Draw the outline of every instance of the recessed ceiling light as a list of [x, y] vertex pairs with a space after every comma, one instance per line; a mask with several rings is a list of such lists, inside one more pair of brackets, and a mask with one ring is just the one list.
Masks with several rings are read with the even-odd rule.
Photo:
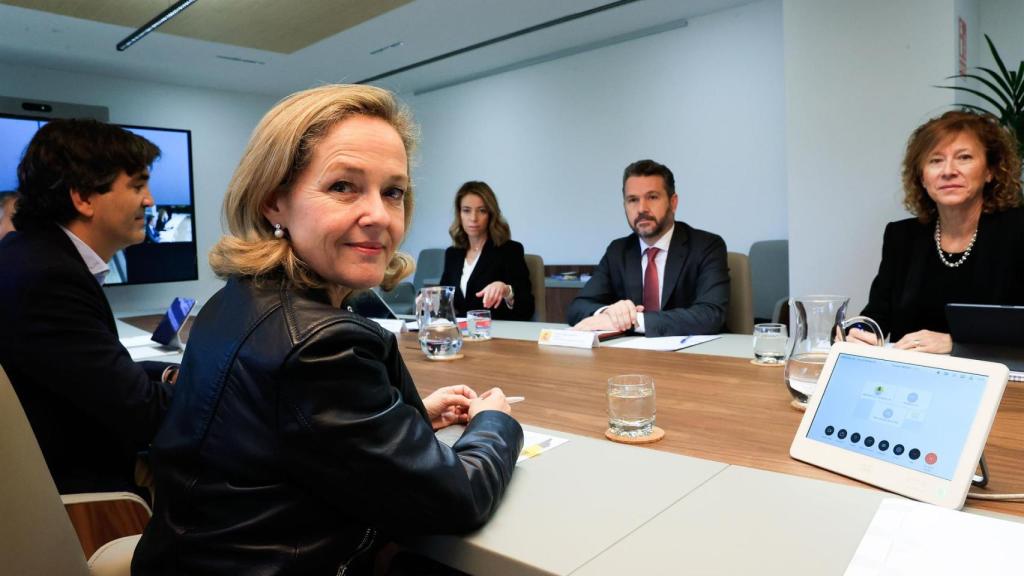
[[393, 43], [376, 49], [369, 52], [370, 55], [376, 55], [381, 53], [387, 50], [398, 47], [403, 45], [405, 43], [402, 41], [398, 41]]
[[217, 58], [232, 61], [250, 64], [265, 65], [267, 62], [238, 57], [222, 55], [216, 55]]
[[116, 45], [117, 51], [123, 51], [171, 19], [194, 3], [197, 0], [180, 0], [173, 5], [136, 30], [131, 34]]

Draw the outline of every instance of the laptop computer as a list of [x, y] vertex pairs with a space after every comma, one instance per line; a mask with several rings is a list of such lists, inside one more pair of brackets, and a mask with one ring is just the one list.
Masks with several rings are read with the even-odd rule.
[[1004, 364], [1013, 372], [1024, 372], [1024, 306], [1010, 306], [950, 303], [945, 308], [953, 344], [952, 356], [982, 360]]
[[356, 313], [366, 318], [375, 319], [397, 319], [397, 315], [374, 289], [357, 291], [349, 296], [345, 302], [344, 307], [351, 312]]

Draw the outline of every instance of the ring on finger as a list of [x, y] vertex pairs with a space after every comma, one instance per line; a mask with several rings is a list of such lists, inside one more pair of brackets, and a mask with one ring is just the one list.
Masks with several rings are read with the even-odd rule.
[[912, 342], [913, 346], [916, 347], [920, 347], [921, 345], [921, 341], [918, 339], [913, 339]]

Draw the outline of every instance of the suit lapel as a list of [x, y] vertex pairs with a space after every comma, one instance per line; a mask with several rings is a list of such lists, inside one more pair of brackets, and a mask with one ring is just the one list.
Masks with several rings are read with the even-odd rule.
[[113, 312], [102, 288], [90, 271], [78, 250], [70, 238], [58, 226], [52, 226], [47, 232], [47, 236], [54, 246], [66, 256], [71, 262], [76, 274], [80, 276], [80, 282], [89, 287], [95, 297], [96, 302], [101, 305], [104, 313], [104, 320], [112, 331], [116, 332], [116, 325]]
[[643, 281], [641, 261], [642, 256], [640, 251], [639, 238], [634, 234], [628, 237], [625, 253], [625, 278], [626, 298], [638, 304], [643, 302]]
[[467, 292], [473, 294], [484, 287], [480, 285], [475, 291], [476, 283], [481, 276], [489, 277], [486, 273], [487, 268], [495, 258], [495, 253], [496, 249], [489, 238], [484, 245], [467, 282]]
[[934, 245], [934, 238], [930, 231], [935, 229], [922, 225], [923, 230], [916, 230], [912, 242], [907, 273], [907, 288], [903, 292], [900, 307], [904, 309], [915, 310], [917, 306], [916, 300], [921, 295], [925, 278], [925, 268], [928, 261], [933, 255], [936, 249]]
[[679, 278], [688, 256], [688, 235], [683, 225], [679, 222], [675, 222], [664, 271], [661, 301], [661, 309], [666, 309], [675, 289], [679, 284]]

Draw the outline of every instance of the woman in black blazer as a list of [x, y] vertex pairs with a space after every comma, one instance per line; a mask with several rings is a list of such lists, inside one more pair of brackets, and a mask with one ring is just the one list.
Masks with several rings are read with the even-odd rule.
[[[924, 124], [910, 136], [903, 164], [904, 205], [917, 217], [891, 223], [885, 229], [881, 264], [863, 313], [878, 321], [898, 348], [944, 354], [953, 350], [944, 308], [946, 303], [1024, 304], [1024, 210], [1021, 206], [1021, 163], [1015, 138], [991, 116], [953, 110]], [[855, 329], [851, 334], [859, 340], [874, 341], [870, 335]]]
[[494, 319], [511, 320], [531, 320], [534, 312], [534, 301], [522, 244], [510, 240], [510, 228], [502, 215], [494, 191], [485, 182], [471, 181], [461, 186], [454, 200], [455, 216], [449, 232], [454, 244], [446, 250], [441, 285], [456, 286], [455, 306], [457, 315], [463, 316], [470, 310], [489, 308]]

